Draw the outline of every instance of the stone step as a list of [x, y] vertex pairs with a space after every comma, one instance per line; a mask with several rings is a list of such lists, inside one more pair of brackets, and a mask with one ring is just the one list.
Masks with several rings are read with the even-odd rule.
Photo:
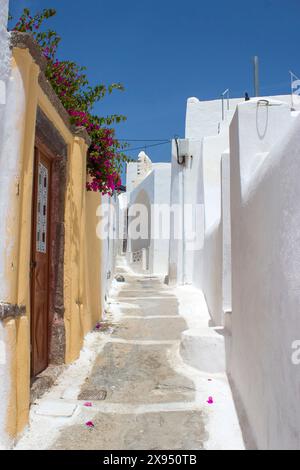
[[201, 371], [209, 373], [224, 373], [226, 369], [225, 360], [225, 351], [224, 328], [201, 328], [199, 329], [191, 329], [183, 332], [181, 342], [180, 353], [185, 363]]

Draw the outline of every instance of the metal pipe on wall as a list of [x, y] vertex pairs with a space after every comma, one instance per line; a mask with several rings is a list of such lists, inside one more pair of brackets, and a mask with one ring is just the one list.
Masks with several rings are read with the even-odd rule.
[[259, 60], [258, 56], [255, 56], [253, 60], [254, 68], [254, 93], [255, 97], [256, 97], [260, 96], [259, 83]]

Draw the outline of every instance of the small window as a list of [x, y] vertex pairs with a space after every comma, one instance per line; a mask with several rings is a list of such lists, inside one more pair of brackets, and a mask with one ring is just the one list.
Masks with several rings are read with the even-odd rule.
[[38, 170], [38, 178], [37, 199], [38, 197], [37, 206], [37, 252], [42, 253], [47, 253], [47, 236], [46, 238], [47, 230], [47, 216], [48, 194], [48, 184], [49, 178], [48, 171], [47, 167], [40, 162]]

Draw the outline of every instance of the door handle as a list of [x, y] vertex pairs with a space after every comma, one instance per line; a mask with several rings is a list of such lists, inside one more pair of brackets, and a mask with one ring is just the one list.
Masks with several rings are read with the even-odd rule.
[[31, 270], [35, 269], [37, 265], [37, 262], [35, 261], [31, 261], [30, 266]]

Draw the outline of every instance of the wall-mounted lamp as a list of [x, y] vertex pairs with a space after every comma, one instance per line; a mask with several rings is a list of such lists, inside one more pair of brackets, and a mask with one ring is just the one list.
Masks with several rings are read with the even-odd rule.
[[175, 141], [177, 153], [177, 162], [179, 165], [183, 165], [185, 164], [188, 157], [188, 140], [181, 140], [177, 138], [179, 137], [175, 137]]

